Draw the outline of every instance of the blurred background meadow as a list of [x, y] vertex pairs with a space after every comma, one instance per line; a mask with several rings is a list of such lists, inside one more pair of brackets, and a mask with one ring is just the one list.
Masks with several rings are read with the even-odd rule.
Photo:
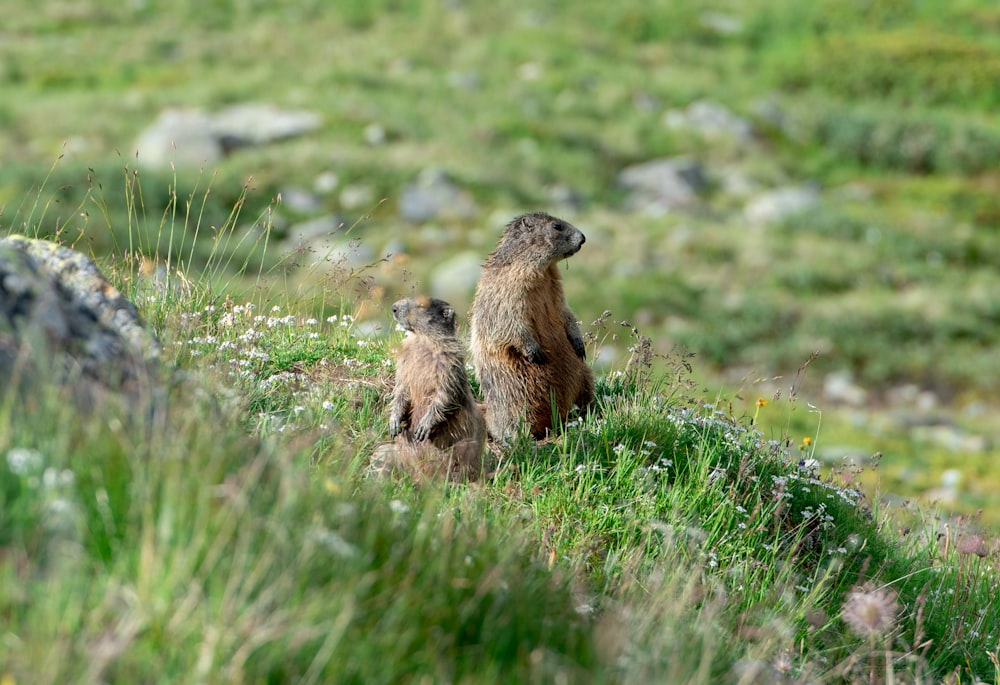
[[0, 35], [0, 220], [2, 230], [54, 236], [102, 260], [133, 260], [136, 275], [173, 269], [240, 299], [255, 289], [282, 295], [320, 318], [348, 304], [366, 336], [391, 331], [387, 308], [398, 296], [427, 292], [467, 310], [481, 263], [510, 217], [537, 208], [565, 218], [585, 232], [588, 243], [563, 271], [568, 299], [590, 335], [597, 373], [627, 358], [635, 327], [658, 355], [686, 355], [706, 401], [753, 420], [768, 435], [831, 467], [857, 469], [866, 490], [892, 505], [912, 501], [1000, 528], [998, 337], [1000, 333], [1000, 174], [995, 163], [1000, 149], [1000, 7], [981, 0], [718, 0], [713, 2], [404, 0], [197, 0], [6, 0]]

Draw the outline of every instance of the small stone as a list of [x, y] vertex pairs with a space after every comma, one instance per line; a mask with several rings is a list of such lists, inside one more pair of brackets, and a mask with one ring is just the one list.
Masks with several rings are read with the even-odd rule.
[[742, 198], [750, 196], [759, 190], [758, 184], [751, 179], [745, 172], [740, 169], [733, 167], [728, 167], [720, 170], [717, 175], [719, 185], [724, 193], [729, 196]]
[[373, 123], [365, 127], [363, 134], [363, 138], [365, 143], [370, 146], [379, 146], [385, 143], [387, 139], [387, 134], [385, 128], [379, 124]]
[[580, 193], [568, 185], [563, 184], [559, 184], [549, 188], [548, 191], [549, 200], [554, 207], [559, 209], [571, 211], [579, 211], [583, 205], [583, 199]]
[[313, 184], [314, 190], [318, 193], [325, 195], [329, 194], [339, 186], [339, 177], [334, 171], [326, 171], [317, 176]]
[[375, 204], [375, 192], [373, 187], [367, 184], [349, 184], [343, 188], [340, 194], [339, 200], [342, 207], [347, 210], [360, 209], [369, 209]]
[[931, 443], [958, 454], [976, 454], [984, 452], [990, 447], [989, 442], [984, 436], [967, 433], [955, 426], [944, 424], [919, 426], [912, 429], [911, 434], [914, 438]]
[[310, 255], [308, 263], [302, 265], [307, 269], [314, 270], [323, 273], [336, 273], [370, 264], [374, 259], [374, 252], [372, 248], [357, 241], [346, 240], [335, 236], [320, 236], [306, 243], [299, 251], [304, 255]]
[[408, 221], [419, 223], [442, 217], [469, 218], [476, 216], [477, 209], [470, 195], [455, 184], [444, 170], [434, 167], [429, 167], [420, 172], [416, 180], [402, 188], [399, 199], [399, 211], [401, 216]]
[[303, 135], [318, 128], [321, 122], [321, 117], [313, 112], [301, 110], [283, 110], [272, 104], [254, 103], [243, 103], [226, 107], [211, 117], [213, 130], [217, 138], [230, 148], [246, 145], [259, 145]]
[[344, 226], [344, 220], [339, 215], [328, 215], [295, 224], [288, 229], [283, 244], [286, 248], [293, 249], [313, 241], [318, 238], [327, 238], [339, 232]]
[[528, 62], [520, 65], [517, 70], [517, 76], [520, 81], [529, 82], [535, 81], [541, 78], [543, 74], [543, 69], [541, 65], [535, 62]]
[[756, 119], [784, 134], [797, 139], [799, 137], [795, 130], [794, 122], [790, 118], [783, 108], [771, 98], [761, 98], [754, 102], [751, 107], [751, 111]]
[[851, 406], [861, 406], [867, 401], [867, 391], [854, 383], [851, 375], [846, 372], [836, 372], [825, 376], [823, 388], [823, 395], [829, 402]]
[[140, 165], [158, 169], [168, 169], [173, 164], [184, 167], [196, 167], [202, 165], [215, 163], [223, 157], [224, 149], [213, 129], [212, 119], [203, 111], [194, 109], [169, 109], [162, 112], [150, 126], [140, 133], [135, 144]]
[[645, 113], [653, 112], [659, 109], [661, 105], [660, 100], [651, 94], [645, 91], [638, 91], [632, 94], [632, 106], [638, 111]]
[[915, 407], [918, 412], [929, 413], [936, 410], [940, 404], [938, 396], [934, 392], [927, 390], [923, 390], [916, 396]]
[[480, 87], [481, 79], [477, 73], [473, 72], [450, 71], [447, 76], [448, 84], [455, 89], [469, 91], [476, 90]]
[[963, 479], [962, 473], [957, 469], [946, 469], [941, 475], [941, 483], [943, 487], [954, 489], [960, 485]]
[[316, 195], [309, 191], [298, 187], [289, 187], [281, 190], [280, 193], [282, 206], [294, 212], [301, 214], [307, 214], [315, 212], [322, 208], [322, 202]]
[[690, 104], [687, 108], [680, 110], [670, 110], [664, 114], [664, 124], [670, 129], [686, 129], [694, 131], [708, 137], [729, 137], [741, 141], [749, 141], [753, 135], [752, 125], [747, 120], [737, 116], [720, 104], [706, 100], [700, 100]]
[[802, 213], [818, 204], [820, 195], [818, 189], [811, 185], [803, 185], [777, 189], [758, 195], [747, 204], [744, 210], [744, 216], [749, 223], [758, 227], [779, 222], [797, 214]]
[[627, 167], [619, 173], [618, 184], [631, 192], [626, 201], [626, 207], [632, 211], [637, 211], [654, 216], [660, 216], [674, 211], [694, 208], [700, 204], [699, 194], [708, 185], [703, 169], [699, 163], [690, 157], [673, 157], [653, 160]]
[[436, 297], [449, 301], [462, 301], [467, 300], [473, 291], [479, 279], [483, 262], [483, 256], [477, 252], [464, 251], [439, 264], [430, 276], [431, 294]]
[[709, 11], [705, 11], [699, 16], [699, 21], [702, 26], [721, 36], [733, 36], [738, 35], [743, 32], [744, 27], [742, 21], [736, 17], [719, 12]]

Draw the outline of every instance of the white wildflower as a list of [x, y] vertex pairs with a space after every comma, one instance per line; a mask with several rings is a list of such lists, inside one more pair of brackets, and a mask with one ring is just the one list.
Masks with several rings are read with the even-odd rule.
[[8, 451], [6, 455], [6, 461], [12, 473], [21, 476], [28, 475], [37, 472], [41, 467], [43, 463], [43, 457], [41, 453], [35, 450], [22, 448], [15, 448]]

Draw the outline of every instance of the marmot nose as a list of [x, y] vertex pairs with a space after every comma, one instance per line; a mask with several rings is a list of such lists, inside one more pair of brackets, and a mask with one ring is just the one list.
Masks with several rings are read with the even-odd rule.
[[581, 245], [585, 243], [586, 242], [586, 238], [584, 234], [581, 231], [580, 236], [580, 243]]

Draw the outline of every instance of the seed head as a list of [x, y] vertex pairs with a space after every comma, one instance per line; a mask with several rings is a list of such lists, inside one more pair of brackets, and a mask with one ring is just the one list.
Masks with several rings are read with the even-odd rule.
[[957, 543], [957, 550], [963, 554], [974, 554], [980, 557], [985, 557], [989, 555], [989, 551], [985, 540], [981, 536], [973, 534], [967, 534], [960, 537]]
[[857, 636], [866, 637], [886, 635], [893, 627], [900, 608], [895, 591], [886, 587], [878, 588], [869, 582], [852, 590], [848, 595], [842, 608], [842, 619]]

